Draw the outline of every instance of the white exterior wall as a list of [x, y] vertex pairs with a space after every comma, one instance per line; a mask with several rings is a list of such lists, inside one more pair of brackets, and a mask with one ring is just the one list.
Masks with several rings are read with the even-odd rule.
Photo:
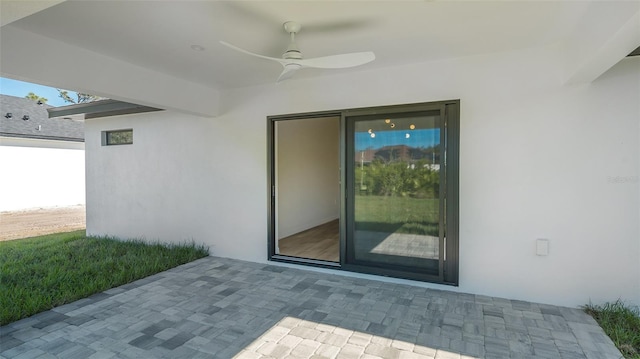
[[12, 211], [45, 207], [67, 206], [85, 204], [85, 158], [84, 143], [13, 138], [1, 138], [0, 143], [0, 163], [2, 167], [0, 178], [0, 211]]
[[[640, 184], [638, 180], [640, 161], [640, 58], [627, 58], [589, 85], [563, 86], [561, 65], [557, 59], [540, 49], [411, 65], [378, 71], [336, 71], [319, 78], [294, 80], [277, 85], [240, 89], [226, 93], [221, 102], [227, 110], [218, 118], [203, 118], [171, 112], [142, 114], [86, 121], [87, 164], [87, 223], [88, 233], [176, 241], [191, 239], [209, 244], [212, 255], [262, 262], [267, 260], [267, 197], [266, 115], [457, 99], [461, 99], [460, 194], [460, 287], [418, 283], [430, 287], [571, 306], [622, 299], [640, 305]], [[134, 128], [133, 146], [100, 147], [100, 130]], [[548, 257], [535, 256], [535, 239], [548, 238], [551, 247]]]

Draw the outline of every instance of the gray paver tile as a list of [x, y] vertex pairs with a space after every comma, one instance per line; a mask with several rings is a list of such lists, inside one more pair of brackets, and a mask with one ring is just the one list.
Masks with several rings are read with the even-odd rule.
[[284, 345], [288, 347], [293, 348], [295, 347], [303, 341], [303, 338], [297, 336], [291, 335], [286, 335], [278, 341], [278, 344]]
[[407, 351], [412, 352], [415, 346], [414, 342], [409, 342], [401, 340], [393, 340], [391, 344], [391, 347], [396, 348], [402, 351]]
[[400, 354], [400, 350], [396, 348], [384, 345], [374, 343], [370, 343], [365, 349], [365, 353], [383, 358], [394, 359], [399, 358]]
[[234, 357], [234, 359], [259, 359], [263, 356], [260, 354], [255, 352], [244, 350]]
[[18, 330], [10, 334], [10, 337], [20, 340], [24, 342], [27, 342], [35, 338], [41, 337], [47, 333], [40, 329], [32, 327], [27, 327]]
[[317, 330], [305, 327], [300, 326], [293, 328], [289, 333], [292, 335], [297, 336], [304, 339], [316, 339], [320, 334], [321, 333]]
[[48, 353], [44, 353], [37, 357], [35, 358], [37, 359], [58, 359], [55, 355]]
[[416, 344], [413, 351], [416, 353], [424, 355], [430, 357], [435, 357], [437, 350], [434, 348], [417, 345]]
[[460, 359], [461, 355], [458, 353], [448, 351], [444, 350], [439, 350], [436, 352], [435, 359]]
[[163, 342], [161, 339], [146, 334], [132, 340], [127, 344], [146, 350], [151, 349], [159, 345]]
[[17, 359], [31, 359], [36, 358], [46, 353], [43, 350], [39, 349], [35, 348], [37, 349], [31, 349], [15, 357]]
[[319, 358], [329, 358], [331, 359], [336, 358], [340, 351], [342, 346], [336, 346], [325, 344], [321, 344], [317, 349], [314, 356], [315, 356]]
[[117, 354], [113, 352], [105, 351], [98, 351], [88, 357], [88, 359], [108, 359], [116, 357]]
[[356, 346], [351, 344], [347, 344], [341, 348], [341, 350], [337, 356], [337, 358], [344, 359], [360, 358], [360, 357], [364, 352], [365, 348], [364, 347]]
[[295, 357], [303, 358], [307, 358], [311, 357], [322, 344], [322, 343], [309, 339], [305, 339], [297, 345], [291, 350], [291, 355]]
[[0, 340], [1, 340], [0, 351], [4, 352], [9, 350], [13, 348], [24, 344], [24, 342], [23, 341], [13, 337], [6, 335], [8, 336], [3, 336]]
[[257, 349], [257, 352], [264, 355], [276, 358], [281, 358], [287, 355], [291, 352], [291, 348], [287, 346], [269, 342], [265, 343]]
[[341, 335], [333, 333], [321, 332], [319, 336], [315, 339], [321, 343], [340, 347], [346, 344], [347, 343], [349, 338], [346, 336]]
[[37, 315], [0, 328], [0, 358], [143, 358], [156, 357], [179, 358], [283, 358], [287, 357], [322, 358], [461, 358], [564, 358], [568, 359], [617, 358], [620, 354], [593, 319], [580, 310], [507, 299], [429, 289], [283, 267], [208, 257], [148, 278]]
[[362, 347], [365, 347], [371, 342], [372, 336], [371, 334], [363, 333], [359, 332], [355, 332], [348, 338], [348, 343], [354, 345]]
[[64, 351], [59, 354], [59, 357], [63, 358], [74, 359], [83, 359], [95, 353], [95, 351], [87, 347], [78, 345], [76, 346], [71, 348]]
[[194, 335], [189, 333], [185, 333], [181, 332], [170, 338], [164, 341], [159, 345], [162, 347], [171, 350], [175, 349], [181, 346], [194, 337]]

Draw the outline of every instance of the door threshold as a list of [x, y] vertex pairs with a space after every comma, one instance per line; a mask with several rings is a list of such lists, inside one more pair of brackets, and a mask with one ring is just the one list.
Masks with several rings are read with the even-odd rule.
[[295, 264], [301, 264], [320, 267], [329, 268], [333, 268], [337, 269], [341, 268], [341, 264], [337, 262], [327, 261], [308, 258], [295, 257], [276, 254], [271, 257], [270, 260], [279, 262], [283, 262]]

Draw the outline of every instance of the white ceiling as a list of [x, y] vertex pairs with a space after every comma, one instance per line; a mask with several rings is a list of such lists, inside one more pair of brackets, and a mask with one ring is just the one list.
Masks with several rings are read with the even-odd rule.
[[[215, 1], [67, 1], [16, 21], [10, 25], [180, 78], [221, 89], [274, 82], [281, 69], [280, 65], [237, 53], [219, 44], [223, 40], [257, 53], [279, 58], [288, 44], [288, 37], [281, 25], [288, 20], [299, 21], [303, 27], [297, 42], [306, 58], [347, 52], [374, 51], [378, 58], [375, 62], [364, 66], [368, 69], [546, 45], [569, 37], [577, 22], [586, 10], [586, 2], [406, 2], [320, 1], [291, 2], [283, 1], [229, 2]], [[306, 70], [298, 75], [316, 76], [331, 70]], [[193, 44], [203, 46], [206, 51], [198, 52], [190, 49]]]
[[0, 1], [0, 27], [37, 12], [41, 11], [64, 1], [64, 0], [33, 0], [29, 1]]
[[[95, 1], [40, 1], [40, 7], [27, 6], [31, 1], [0, 1], [3, 25], [3, 42], [14, 34], [36, 34], [52, 40], [66, 51], [84, 50], [152, 71], [183, 84], [194, 84], [196, 88], [210, 88], [216, 91], [262, 84], [273, 84], [281, 71], [281, 65], [236, 52], [220, 44], [221, 40], [256, 53], [280, 58], [289, 40], [281, 25], [290, 20], [300, 22], [303, 27], [297, 38], [299, 47], [307, 58], [351, 52], [374, 51], [376, 61], [357, 68], [336, 70], [304, 69], [295, 75], [300, 78], [363, 70], [553, 45], [571, 45], [582, 51], [587, 39], [599, 48], [624, 24], [640, 14], [640, 2], [636, 1], [397, 1]], [[2, 51], [10, 50], [14, 57], [27, 46], [21, 36], [12, 46], [2, 44]], [[26, 77], [11, 66], [2, 66], [2, 75], [12, 77]], [[86, 52], [79, 51], [73, 59], [81, 63], [87, 56]], [[73, 65], [53, 67], [54, 71], [72, 71]], [[580, 62], [582, 54], [575, 51], [574, 62]], [[193, 51], [192, 45], [204, 46], [204, 51]], [[110, 95], [107, 90], [96, 90], [95, 94]], [[90, 83], [79, 90], [93, 90]], [[15, 15], [6, 19], [7, 8]], [[640, 26], [631, 25], [631, 33]], [[110, 71], [102, 68], [95, 71]]]

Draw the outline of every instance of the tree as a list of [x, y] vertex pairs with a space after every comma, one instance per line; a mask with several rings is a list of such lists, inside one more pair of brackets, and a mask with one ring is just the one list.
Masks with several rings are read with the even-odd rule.
[[46, 103], [48, 100], [49, 99], [39, 96], [32, 92], [29, 92], [25, 97], [25, 98], [36, 101], [37, 102]]
[[360, 194], [364, 192], [369, 195], [418, 198], [438, 198], [439, 193], [440, 175], [439, 170], [433, 168], [429, 161], [424, 159], [416, 161], [387, 161], [381, 157], [376, 157], [372, 162], [362, 168], [358, 167], [356, 170], [356, 179], [357, 183], [362, 183]]
[[72, 98], [69, 94], [68, 91], [60, 89], [56, 89], [59, 93], [59, 97], [61, 98], [66, 102], [77, 104], [82, 103], [86, 103], [95, 101], [103, 99], [102, 97], [84, 93], [76, 93], [76, 99]]

